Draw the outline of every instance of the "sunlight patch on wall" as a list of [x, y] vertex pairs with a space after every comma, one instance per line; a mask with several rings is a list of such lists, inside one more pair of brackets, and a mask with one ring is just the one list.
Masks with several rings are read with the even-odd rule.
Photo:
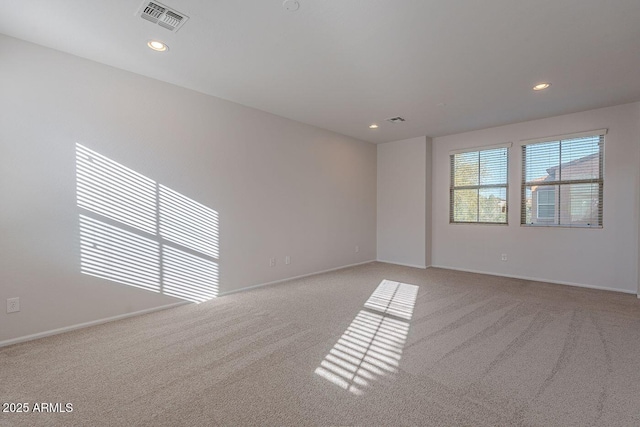
[[83, 273], [120, 282], [129, 285], [156, 292], [160, 291], [159, 263], [160, 243], [133, 233], [128, 232], [81, 214], [80, 219], [81, 259], [81, 269]]
[[163, 255], [163, 291], [165, 294], [192, 301], [201, 302], [211, 299], [217, 296], [218, 290], [217, 286], [218, 280], [218, 267], [216, 263], [190, 254], [171, 247], [165, 247]]
[[160, 217], [159, 232], [162, 237], [184, 246], [212, 257], [217, 258], [219, 253], [218, 242], [218, 217], [215, 211], [160, 184]]
[[92, 212], [150, 233], [154, 234], [156, 230], [156, 183], [152, 180], [76, 143], [77, 202], [78, 206]]
[[217, 296], [219, 280], [219, 218], [217, 212], [108, 158], [76, 143], [77, 206], [82, 210], [79, 216], [80, 225], [81, 269], [82, 273], [195, 302], [202, 302]]
[[362, 309], [316, 370], [315, 373], [344, 389], [356, 395], [361, 395], [366, 387], [397, 372], [403, 349], [406, 342], [410, 326], [408, 322], [397, 317], [410, 321], [417, 296], [418, 286], [383, 280], [364, 306], [377, 312]]

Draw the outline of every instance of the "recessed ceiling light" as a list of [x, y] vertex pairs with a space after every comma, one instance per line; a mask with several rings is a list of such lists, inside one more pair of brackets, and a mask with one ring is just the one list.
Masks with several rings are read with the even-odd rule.
[[374, 124], [369, 125], [369, 128], [372, 129], [377, 129], [379, 126], [378, 125], [374, 123]]
[[552, 83], [548, 83], [544, 82], [546, 83], [541, 83], [534, 86], [533, 89], [535, 91], [539, 91], [544, 90], [550, 87]]
[[164, 43], [156, 40], [149, 40], [147, 44], [149, 48], [153, 50], [162, 52], [168, 50], [168, 46]]
[[299, 2], [296, 0], [286, 0], [283, 2], [283, 6], [287, 11], [294, 12], [298, 10], [300, 6]]

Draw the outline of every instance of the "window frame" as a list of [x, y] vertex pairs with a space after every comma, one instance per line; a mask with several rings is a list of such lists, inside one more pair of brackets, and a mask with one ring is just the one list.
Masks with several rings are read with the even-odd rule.
[[[521, 204], [520, 226], [525, 227], [575, 228], [586, 229], [602, 229], [604, 225], [604, 165], [605, 139], [608, 129], [596, 130], [543, 138], [524, 140], [520, 141], [521, 149]], [[598, 178], [564, 179], [560, 176], [559, 180], [546, 182], [526, 180], [527, 164], [527, 147], [532, 145], [553, 142], [557, 142], [559, 155], [558, 166], [560, 171], [562, 164], [562, 144], [569, 141], [584, 138], [595, 138], [599, 138], [598, 161]], [[562, 188], [581, 184], [598, 185], [598, 212], [597, 225], [576, 223], [560, 223], [562, 212], [561, 207], [556, 207], [552, 218], [543, 218], [545, 221], [539, 223], [527, 222], [526, 217], [527, 199], [526, 195], [527, 187], [553, 187], [555, 193], [555, 203], [559, 203], [558, 197], [561, 197]], [[554, 223], [547, 220], [553, 219]], [[555, 223], [556, 218], [559, 223]]]
[[[457, 150], [450, 151], [450, 187], [449, 194], [450, 198], [449, 209], [449, 223], [458, 225], [463, 224], [491, 225], [507, 226], [509, 219], [509, 153], [513, 143], [505, 143], [496, 145]], [[478, 185], [473, 185], [455, 186], [455, 156], [459, 154], [478, 153], [478, 174], [480, 175], [481, 171], [480, 158], [481, 152], [495, 150], [497, 149], [505, 149], [506, 160], [504, 172], [506, 179], [504, 184], [480, 184], [481, 178], [478, 179]], [[505, 193], [505, 206], [504, 210], [505, 222], [494, 222], [480, 221], [480, 191], [484, 189], [504, 189]], [[459, 221], [455, 220], [455, 190], [476, 190], [478, 193], [478, 199], [476, 221]]]

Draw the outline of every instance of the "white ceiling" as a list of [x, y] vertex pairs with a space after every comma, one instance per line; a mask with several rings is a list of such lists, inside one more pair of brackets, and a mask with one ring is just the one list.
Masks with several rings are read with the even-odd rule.
[[[280, 0], [160, 0], [165, 4], [191, 17], [177, 34], [134, 16], [142, 2], [138, 0], [5, 0], [0, 17], [0, 32], [22, 39], [351, 136], [376, 143], [426, 135], [443, 135], [640, 100], [640, 0], [301, 0], [298, 12], [286, 12]], [[171, 47], [168, 53], [156, 53], [145, 46], [148, 39], [161, 39]], [[549, 90], [535, 94], [530, 88], [541, 80], [553, 82]], [[408, 120], [401, 124], [386, 123], [383, 119], [399, 115]], [[381, 124], [378, 130], [367, 129], [372, 121]]]

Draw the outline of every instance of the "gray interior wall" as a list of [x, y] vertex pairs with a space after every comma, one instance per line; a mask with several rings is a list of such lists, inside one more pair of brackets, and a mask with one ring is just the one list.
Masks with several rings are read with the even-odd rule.
[[427, 145], [425, 136], [404, 140], [391, 142], [378, 145], [378, 163], [377, 186], [378, 197], [377, 252], [378, 260], [404, 265], [425, 268], [426, 252], [425, 237], [428, 233], [426, 220], [428, 216], [426, 195]]
[[[10, 315], [0, 309], [0, 341], [173, 303], [175, 299], [79, 273], [78, 224], [75, 190], [75, 143], [80, 143], [219, 212], [220, 218], [220, 291], [228, 292], [255, 285], [376, 259], [376, 146], [286, 119], [5, 36], [0, 36], [0, 301], [4, 305], [6, 298], [20, 297], [22, 311]], [[291, 256], [291, 265], [284, 265], [285, 255]], [[276, 267], [270, 267], [269, 258], [276, 257]]]
[[[473, 271], [635, 293], [638, 288], [638, 228], [640, 216], [638, 202], [640, 169], [638, 165], [640, 130], [638, 118], [640, 103], [628, 104], [435, 138], [433, 146], [433, 266]], [[521, 140], [547, 137], [606, 128], [608, 132], [605, 138], [604, 179], [604, 225], [602, 229], [580, 229], [520, 226]], [[509, 226], [467, 224], [449, 224], [449, 187], [450, 175], [449, 150], [486, 146], [513, 141], [509, 156]], [[503, 253], [508, 255], [508, 262], [500, 261]]]

